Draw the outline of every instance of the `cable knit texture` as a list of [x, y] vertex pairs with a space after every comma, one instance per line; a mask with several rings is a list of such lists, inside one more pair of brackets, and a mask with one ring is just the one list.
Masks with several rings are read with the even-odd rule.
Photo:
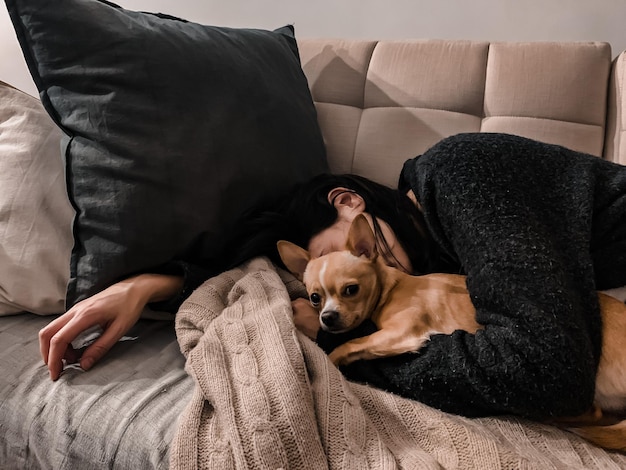
[[294, 329], [290, 299], [304, 294], [303, 286], [286, 272], [277, 269], [263, 257], [204, 282], [183, 304], [176, 319], [176, 329], [181, 349], [187, 359], [186, 370], [196, 380], [196, 389], [180, 419], [170, 455], [171, 468], [177, 470], [226, 469], [390, 469], [401, 468], [438, 469], [442, 468], [527, 469], [565, 468], [572, 469], [617, 468], [626, 465], [626, 457], [607, 453], [570, 434], [552, 427], [516, 418], [489, 418], [471, 419], [448, 414], [379, 389], [350, 382], [329, 362], [325, 353], [314, 343]]

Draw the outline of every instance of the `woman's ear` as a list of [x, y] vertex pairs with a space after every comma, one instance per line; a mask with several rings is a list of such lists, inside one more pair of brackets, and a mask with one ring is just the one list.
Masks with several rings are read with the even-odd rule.
[[349, 213], [361, 213], [365, 211], [365, 202], [359, 194], [353, 190], [343, 187], [338, 187], [332, 189], [328, 194], [328, 202], [333, 205], [341, 215]]

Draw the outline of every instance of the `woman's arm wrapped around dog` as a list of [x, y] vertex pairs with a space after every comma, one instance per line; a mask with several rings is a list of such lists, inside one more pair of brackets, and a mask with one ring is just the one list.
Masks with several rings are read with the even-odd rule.
[[[586, 411], [592, 403], [601, 342], [601, 325], [591, 250], [597, 164], [600, 159], [509, 135], [459, 135], [443, 141], [422, 156], [406, 163], [403, 173], [404, 186], [413, 190], [419, 200], [431, 233], [442, 249], [456, 258], [467, 275], [467, 286], [477, 312], [477, 321], [486, 327], [474, 335], [459, 331], [449, 336], [437, 335], [419, 353], [354, 363], [342, 369], [348, 376], [423, 402], [443, 410], [470, 416], [509, 413], [535, 418], [575, 415]], [[332, 339], [320, 332], [322, 342]]]

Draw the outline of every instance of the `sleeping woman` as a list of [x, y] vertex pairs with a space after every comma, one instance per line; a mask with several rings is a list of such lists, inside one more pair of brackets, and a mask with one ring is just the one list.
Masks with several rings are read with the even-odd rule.
[[[537, 419], [581, 414], [591, 406], [601, 346], [601, 321], [596, 291], [626, 285], [626, 167], [560, 147], [506, 134], [460, 134], [443, 140], [423, 154], [404, 163], [396, 190], [354, 175], [321, 175], [298, 187], [279, 204], [251, 219], [233, 241], [237, 255], [220, 263], [219, 270], [227, 269], [253, 256], [266, 255], [280, 264], [274, 243], [284, 238], [308, 249], [314, 257], [343, 248], [350, 224], [357, 214], [367, 213], [386, 263], [410, 273], [449, 272], [467, 274], [467, 285], [479, 322], [486, 327], [474, 334], [458, 331], [451, 335], [436, 335], [419, 353], [354, 363], [342, 369], [346, 376], [447, 411], [468, 416], [514, 414]], [[216, 271], [174, 262], [166, 272], [141, 274], [125, 280], [79, 303], [40, 331], [41, 353], [54, 381], [61, 375], [63, 359], [76, 359], [70, 342], [85, 330], [99, 324], [105, 333], [82, 354], [80, 366], [89, 370], [137, 320], [146, 304], [163, 301], [172, 311], [198, 285]], [[351, 337], [371, 333], [372, 324], [366, 323], [346, 337], [320, 332], [318, 314], [304, 298], [293, 302], [295, 325], [328, 351]]]

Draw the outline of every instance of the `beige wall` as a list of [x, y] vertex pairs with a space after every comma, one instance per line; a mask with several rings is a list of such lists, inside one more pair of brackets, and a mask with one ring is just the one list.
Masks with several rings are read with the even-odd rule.
[[[436, 38], [517, 41], [563, 40], [570, 41], [605, 41], [611, 44], [614, 55], [626, 49], [626, 0], [314, 0], [117, 0], [118, 4], [133, 10], [159, 11], [206, 24], [240, 27], [274, 28], [289, 23], [295, 25], [297, 37], [338, 37], [375, 39], [400, 38]], [[36, 93], [22, 57], [4, 5], [0, 10], [0, 79], [31, 93]]]

